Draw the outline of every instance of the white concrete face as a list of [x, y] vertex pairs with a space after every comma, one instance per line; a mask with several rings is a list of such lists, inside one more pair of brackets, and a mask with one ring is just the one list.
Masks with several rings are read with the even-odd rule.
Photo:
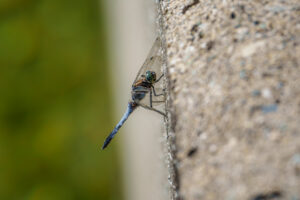
[[[113, 66], [110, 70], [112, 84], [114, 88], [115, 120], [119, 120], [125, 111], [130, 95], [131, 84], [144, 61], [149, 51], [156, 36], [156, 13], [155, 1], [143, 0], [117, 0], [111, 1], [107, 0], [109, 30], [110, 40], [110, 56]], [[163, 117], [155, 113], [139, 107], [129, 118], [119, 132], [108, 148], [118, 148], [117, 143], [122, 144], [120, 149], [122, 158], [125, 196], [127, 200], [161, 200], [168, 199], [167, 186], [167, 178], [164, 167], [161, 139], [163, 136]]]

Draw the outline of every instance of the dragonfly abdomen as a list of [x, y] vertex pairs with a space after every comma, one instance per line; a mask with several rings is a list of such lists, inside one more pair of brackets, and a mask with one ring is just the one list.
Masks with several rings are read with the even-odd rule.
[[128, 105], [127, 109], [122, 118], [119, 122], [114, 129], [106, 139], [102, 147], [102, 149], [106, 148], [115, 135], [122, 126], [126, 120], [127, 120], [129, 116], [135, 109], [138, 105], [134, 102], [129, 102]]
[[140, 101], [141, 100], [145, 97], [146, 93], [147, 92], [135, 92], [137, 93], [133, 93], [132, 96], [132, 100], [136, 102]]

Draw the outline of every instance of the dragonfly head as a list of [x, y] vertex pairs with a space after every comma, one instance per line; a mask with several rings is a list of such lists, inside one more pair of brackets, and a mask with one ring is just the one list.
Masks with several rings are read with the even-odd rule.
[[151, 83], [154, 83], [156, 80], [156, 73], [153, 71], [146, 71], [146, 80]]

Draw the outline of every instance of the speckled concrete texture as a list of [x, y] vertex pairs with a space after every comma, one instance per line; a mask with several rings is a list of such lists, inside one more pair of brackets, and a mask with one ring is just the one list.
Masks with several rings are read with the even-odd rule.
[[163, 36], [165, 40], [168, 76], [170, 83], [169, 91], [171, 100], [170, 110], [173, 121], [171, 129], [175, 165], [179, 196], [178, 199], [196, 200], [200, 199], [209, 200], [258, 200], [279, 199], [300, 200], [300, 54], [300, 1], [266, 0], [241, 1], [233, 0], [199, 0], [187, 1], [175, 0], [169, 1], [160, 1], [161, 8]]

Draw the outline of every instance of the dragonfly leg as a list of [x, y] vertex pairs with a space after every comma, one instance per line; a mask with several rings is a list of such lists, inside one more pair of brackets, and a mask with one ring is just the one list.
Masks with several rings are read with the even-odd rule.
[[[160, 96], [165, 95], [163, 93], [159, 94], [156, 94], [154, 86], [152, 85], [151, 87], [153, 91], [155, 97], [156, 96]], [[152, 91], [150, 89], [150, 95]]]
[[164, 116], [165, 117], [167, 117], [166, 114], [156, 109], [143, 104], [138, 103], [138, 105], [146, 109], [154, 111]]
[[162, 103], [166, 101], [164, 101], [152, 101], [152, 103]]
[[[152, 90], [150, 88], [150, 106], [152, 109]], [[154, 94], [155, 94], [155, 93], [154, 92]]]
[[163, 74], [154, 82], [156, 83], [160, 81], [160, 79], [165, 75]]

